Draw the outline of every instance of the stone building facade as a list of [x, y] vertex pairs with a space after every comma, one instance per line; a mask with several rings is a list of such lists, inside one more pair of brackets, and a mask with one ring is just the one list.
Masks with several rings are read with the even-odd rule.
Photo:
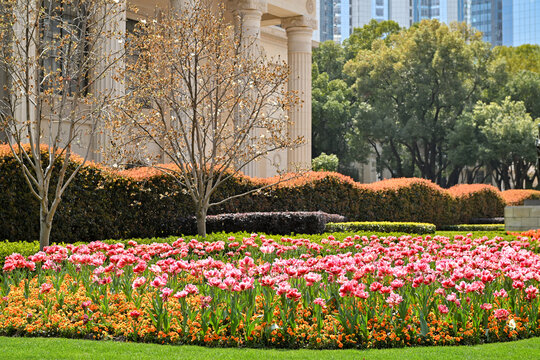
[[[242, 17], [243, 33], [249, 36], [259, 36], [260, 46], [268, 57], [278, 57], [287, 61], [290, 69], [289, 89], [297, 93], [300, 98], [300, 105], [290, 111], [289, 116], [294, 125], [290, 130], [291, 138], [303, 137], [305, 141], [300, 147], [284, 151], [278, 151], [271, 154], [268, 161], [262, 160], [250, 164], [243, 170], [248, 176], [267, 177], [276, 175], [277, 169], [270, 164], [277, 164], [280, 170], [292, 170], [298, 167], [306, 168], [311, 166], [311, 68], [312, 40], [313, 32], [317, 27], [315, 0], [213, 0], [224, 1], [232, 19], [234, 15]], [[140, 0], [128, 0], [140, 10], [137, 15], [127, 11], [126, 20], [133, 19], [155, 11], [156, 1]], [[183, 0], [161, 0], [158, 7], [175, 6], [181, 6]]]
[[[243, 33], [258, 38], [260, 42], [260, 47], [268, 57], [278, 57], [288, 63], [290, 70], [289, 89], [296, 92], [300, 98], [300, 104], [290, 111], [289, 116], [293, 124], [289, 130], [291, 137], [302, 136], [306, 141], [298, 148], [272, 153], [269, 160], [261, 160], [249, 165], [244, 171], [248, 176], [267, 177], [274, 176], [277, 170], [270, 164], [279, 164], [279, 168], [291, 170], [297, 166], [307, 167], [311, 166], [311, 60], [313, 31], [317, 28], [315, 0], [210, 0], [215, 4], [223, 2], [232, 20], [239, 15], [242, 19]], [[119, 26], [121, 31], [128, 31], [130, 24], [154, 16], [159, 9], [166, 9], [170, 7], [181, 9], [185, 0], [126, 0], [125, 14], [120, 21], [111, 21], [111, 26]], [[85, 142], [92, 141], [91, 147], [93, 152], [89, 160], [100, 162], [102, 157], [99, 151], [107, 142], [107, 135], [105, 131], [99, 136], [80, 140], [81, 146], [74, 145], [74, 151], [85, 149]], [[94, 85], [100, 89], [113, 90], [120, 92], [124, 91], [123, 86], [111, 78], [104, 78]], [[122, 44], [113, 39], [105, 44], [103, 51], [115, 52]], [[25, 118], [23, 107], [15, 117]], [[138, 12], [132, 12], [130, 8], [137, 8]], [[3, 78], [0, 73], [0, 82]], [[4, 87], [1, 83], [0, 90]]]

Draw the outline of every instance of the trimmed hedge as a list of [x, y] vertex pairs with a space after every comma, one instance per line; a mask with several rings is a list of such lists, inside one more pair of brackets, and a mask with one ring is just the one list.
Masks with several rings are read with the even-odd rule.
[[433, 224], [425, 223], [403, 222], [346, 222], [342, 223], [328, 223], [326, 226], [326, 232], [333, 232], [356, 231], [394, 232], [399, 232], [422, 235], [423, 234], [434, 234], [436, 230], [436, 226]]
[[510, 190], [502, 191], [502, 196], [506, 204], [510, 206], [516, 206], [523, 205], [525, 200], [536, 200], [540, 199], [540, 191], [536, 190], [526, 189], [520, 190], [522, 189], [514, 189]]
[[461, 184], [448, 189], [448, 192], [457, 199], [458, 205], [457, 214], [459, 222], [466, 223], [470, 222], [474, 218], [494, 218], [504, 213], [505, 202], [501, 196], [501, 192], [495, 187], [491, 185], [481, 184]]
[[0, 264], [3, 265], [6, 257], [14, 253], [18, 253], [26, 257], [34, 254], [39, 251], [39, 242], [36, 241], [32, 242], [12, 242], [4, 241], [0, 243]]
[[[345, 221], [345, 217], [335, 214], [329, 214], [322, 212], [253, 212], [249, 213], [233, 213], [213, 215], [208, 215], [206, 219], [207, 233], [229, 232], [232, 233], [240, 232], [276, 234], [276, 235], [299, 234], [319, 234], [324, 232], [326, 223]], [[179, 218], [176, 223], [178, 224], [177, 234], [188, 235], [197, 235], [197, 225], [195, 217]]]
[[469, 223], [470, 224], [496, 224], [501, 225], [499, 224], [504, 224], [504, 217], [494, 217], [492, 218], [472, 218]]
[[458, 225], [448, 225], [442, 226], [437, 230], [448, 231], [468, 231], [466, 232], [473, 231], [505, 231], [505, 227], [504, 224], [460, 224]]
[[[345, 221], [345, 217], [339, 215], [320, 212], [256, 212], [252, 213], [236, 213], [213, 215], [207, 216], [207, 232], [217, 232], [221, 231], [230, 232], [237, 232], [241, 231], [254, 232], [263, 232], [269, 234], [283, 235], [294, 234], [322, 234], [325, 230], [325, 225], [330, 222], [336, 222]], [[191, 233], [196, 235], [196, 230]]]
[[[209, 215], [260, 212], [321, 212], [344, 215], [349, 221], [376, 221], [432, 223], [438, 226], [470, 223], [472, 218], [503, 216], [504, 201], [497, 189], [485, 186], [465, 185], [446, 190], [425, 179], [392, 179], [366, 185], [354, 182], [350, 177], [328, 172], [311, 172], [300, 177], [230, 201], [209, 209]], [[191, 199], [175, 180], [154, 169], [140, 168], [119, 172], [89, 163], [81, 171], [66, 191], [54, 220], [51, 241], [67, 243], [105, 239], [147, 238], [192, 233], [194, 209]], [[38, 239], [38, 203], [30, 194], [17, 163], [6, 146], [0, 146], [0, 239], [31, 241]], [[267, 184], [275, 179], [258, 179], [243, 176], [231, 178], [215, 192], [213, 200], [219, 201], [229, 196]], [[209, 219], [209, 230], [226, 230], [222, 227], [213, 228]], [[279, 232], [305, 232], [299, 228]]]

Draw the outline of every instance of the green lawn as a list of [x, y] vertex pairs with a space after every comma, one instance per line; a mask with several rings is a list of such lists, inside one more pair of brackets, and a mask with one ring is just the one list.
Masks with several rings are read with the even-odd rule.
[[16, 338], [0, 337], [0, 359], [4, 360], [41, 359], [93, 359], [133, 360], [144, 359], [180, 359], [184, 360], [195, 359], [199, 360], [246, 359], [367, 359], [427, 359], [431, 360], [444, 359], [486, 359], [490, 360], [507, 359], [540, 359], [540, 338], [536, 338], [507, 343], [503, 343], [474, 346], [444, 347], [424, 347], [400, 349], [358, 351], [354, 350], [327, 350], [323, 351], [309, 350], [275, 350], [207, 348], [192, 346], [172, 346], [148, 344], [125, 343], [108, 341], [96, 341], [50, 338]]

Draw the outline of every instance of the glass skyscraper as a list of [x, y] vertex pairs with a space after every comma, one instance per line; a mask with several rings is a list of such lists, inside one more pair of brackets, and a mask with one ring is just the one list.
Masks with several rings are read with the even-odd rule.
[[426, 19], [437, 19], [441, 21], [446, 22], [447, 15], [446, 11], [447, 9], [447, 0], [414, 0], [413, 5], [414, 23]]
[[540, 0], [502, 0], [502, 29], [503, 39], [502, 44], [508, 46], [518, 46], [524, 44], [540, 44]]
[[349, 37], [351, 28], [349, 11], [350, 9], [350, 0], [319, 0], [317, 4], [319, 25], [319, 29], [317, 33], [314, 33], [315, 40], [322, 41], [332, 40], [337, 42], [341, 42]]
[[320, 38], [319, 41], [323, 42], [329, 40], [333, 40], [334, 38], [333, 34], [334, 30], [334, 0], [320, 0], [320, 4], [319, 7], [320, 11], [319, 22], [319, 34]]
[[483, 33], [483, 37], [485, 41], [490, 42], [493, 46], [502, 45], [503, 37], [503, 19], [502, 15], [503, 9], [503, 0], [466, 0], [464, 7], [465, 20], [470, 25]]

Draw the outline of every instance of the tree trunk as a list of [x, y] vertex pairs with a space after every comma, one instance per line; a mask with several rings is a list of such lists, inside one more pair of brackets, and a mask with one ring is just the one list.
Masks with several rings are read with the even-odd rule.
[[202, 207], [204, 208], [198, 209], [197, 209], [196, 213], [197, 227], [198, 235], [202, 237], [206, 237], [206, 222], [207, 208]]
[[462, 171], [462, 170], [463, 169], [455, 167], [457, 168], [454, 168], [452, 172], [451, 172], [445, 185], [448, 188], [453, 186], [459, 183], [459, 178]]
[[52, 222], [47, 219], [47, 214], [41, 210], [40, 215], [40, 251], [44, 251], [44, 247], [49, 246], [51, 229], [52, 229]]

